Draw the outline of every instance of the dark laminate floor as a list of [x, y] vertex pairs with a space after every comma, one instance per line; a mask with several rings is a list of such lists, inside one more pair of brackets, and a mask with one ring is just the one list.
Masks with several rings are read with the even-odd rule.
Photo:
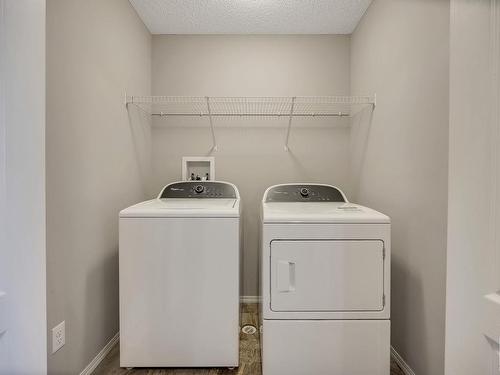
[[[111, 374], [120, 375], [124, 374], [143, 375], [239, 375], [261, 375], [261, 369], [260, 348], [259, 335], [258, 330], [255, 334], [251, 335], [240, 333], [240, 365], [238, 369], [231, 370], [220, 368], [198, 369], [146, 369], [142, 368], [129, 370], [119, 367], [119, 345], [116, 345], [94, 372], [93, 375], [106, 375]], [[241, 309], [242, 313], [242, 325], [250, 324], [259, 327], [257, 304], [243, 304]], [[398, 364], [391, 362], [391, 375], [404, 375], [397, 365]]]

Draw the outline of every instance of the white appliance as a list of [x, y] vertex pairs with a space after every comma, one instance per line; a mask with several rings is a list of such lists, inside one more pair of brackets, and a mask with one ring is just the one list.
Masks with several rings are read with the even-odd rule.
[[390, 218], [371, 209], [348, 202], [344, 194], [334, 186], [315, 184], [286, 184], [271, 187], [265, 192], [262, 203], [261, 264], [261, 326], [263, 375], [390, 375]]
[[130, 207], [120, 212], [119, 226], [120, 330], [120, 367], [237, 367], [239, 362], [240, 208], [239, 192], [234, 185], [223, 182], [176, 182], [166, 186], [157, 198]]

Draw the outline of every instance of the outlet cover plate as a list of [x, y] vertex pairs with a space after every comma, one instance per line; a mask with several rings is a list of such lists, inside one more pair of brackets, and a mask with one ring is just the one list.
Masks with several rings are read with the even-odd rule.
[[65, 343], [65, 321], [63, 321], [53, 328], [52, 329], [52, 354], [56, 353]]

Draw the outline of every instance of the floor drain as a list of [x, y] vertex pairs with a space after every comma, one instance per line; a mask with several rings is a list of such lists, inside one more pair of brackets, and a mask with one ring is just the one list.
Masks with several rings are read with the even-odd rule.
[[242, 327], [241, 331], [245, 334], [250, 335], [255, 334], [257, 330], [255, 326], [251, 325], [246, 325]]

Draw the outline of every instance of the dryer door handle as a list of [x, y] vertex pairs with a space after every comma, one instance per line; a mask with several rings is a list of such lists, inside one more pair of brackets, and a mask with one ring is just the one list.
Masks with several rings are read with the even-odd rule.
[[286, 293], [287, 292], [295, 292], [295, 263], [293, 262], [282, 260], [278, 260], [277, 263], [276, 275], [277, 285], [277, 291]]

